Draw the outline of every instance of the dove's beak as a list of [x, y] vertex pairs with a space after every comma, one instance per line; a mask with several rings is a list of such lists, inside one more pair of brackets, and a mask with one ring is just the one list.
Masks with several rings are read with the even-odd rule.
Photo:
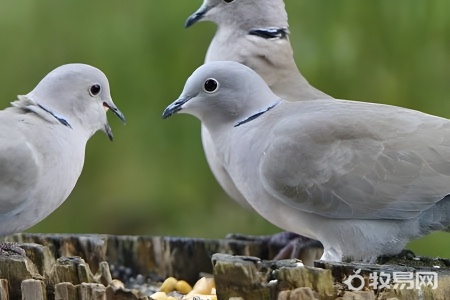
[[[103, 104], [103, 106], [106, 111], [109, 109], [125, 124], [126, 123], [126, 119], [123, 113], [116, 107], [112, 101], [104, 101]], [[104, 129], [105, 132], [108, 136], [111, 141], [113, 141], [113, 135], [112, 130], [109, 124], [107, 123], [106, 122]]]
[[104, 126], [104, 131], [107, 135], [111, 142], [112, 140], [113, 142], [113, 133], [111, 128], [109, 124], [107, 122]]
[[110, 109], [124, 124], [126, 123], [126, 119], [124, 115], [112, 102], [113, 101], [107, 101], [109, 102], [104, 101], [106, 102], [103, 102], [103, 105], [106, 110]]
[[168, 106], [163, 112], [162, 118], [165, 119], [182, 110], [182, 106], [192, 98], [193, 97], [185, 96], [187, 97], [182, 97], [178, 99]]
[[191, 26], [201, 20], [209, 10], [211, 8], [203, 4], [198, 10], [187, 19], [185, 24], [185, 28], [187, 28]]

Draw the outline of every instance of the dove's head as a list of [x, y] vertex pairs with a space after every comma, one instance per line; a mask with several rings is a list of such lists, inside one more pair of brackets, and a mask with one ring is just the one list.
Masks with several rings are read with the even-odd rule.
[[249, 30], [254, 28], [281, 27], [287, 27], [287, 14], [285, 10], [285, 6], [283, 0], [205, 0], [200, 8], [186, 20], [185, 27], [189, 27], [199, 21], [211, 21], [219, 25], [235, 26], [245, 30]]
[[102, 71], [89, 65], [81, 64], [66, 64], [55, 69], [42, 79], [39, 83], [26, 97], [39, 107], [42, 114], [46, 114], [46, 119], [50, 115], [66, 126], [81, 128], [90, 136], [99, 130], [104, 131], [112, 141], [113, 136], [111, 128], [108, 123], [106, 112], [109, 108], [125, 123], [125, 117], [112, 101], [108, 80]]
[[270, 89], [262, 78], [253, 70], [239, 63], [231, 61], [217, 61], [208, 63], [198, 68], [188, 79], [180, 97], [165, 109], [163, 113], [163, 119], [167, 118], [176, 113], [185, 113], [193, 115], [198, 118], [208, 127], [218, 124], [222, 124], [235, 126], [242, 123], [252, 117], [268, 110], [281, 101]]

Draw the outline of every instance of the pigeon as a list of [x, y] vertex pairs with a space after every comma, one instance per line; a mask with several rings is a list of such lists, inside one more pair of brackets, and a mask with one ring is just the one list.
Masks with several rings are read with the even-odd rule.
[[[241, 0], [237, 1], [229, 0], [205, 0], [200, 8], [186, 20], [185, 27], [189, 27], [200, 21], [211, 21], [217, 24], [218, 28], [205, 56], [205, 63], [216, 61], [237, 61], [255, 70], [266, 82], [275, 94], [288, 101], [296, 101], [331, 98], [331, 97], [310, 85], [297, 68], [293, 55], [293, 51], [289, 39], [288, 18], [283, 0]], [[251, 206], [234, 185], [229, 175], [220, 165], [216, 156], [208, 130], [202, 125], [201, 132], [203, 146], [208, 163], [212, 172], [220, 185], [228, 195], [243, 207], [252, 210]]]
[[255, 70], [266, 82], [275, 94], [288, 101], [295, 101], [332, 98], [309, 84], [299, 71], [294, 60], [292, 48], [289, 39], [288, 18], [283, 0], [205, 0], [200, 8], [186, 20], [185, 27], [189, 27], [200, 21], [211, 21], [217, 24], [217, 31], [208, 49], [205, 59], [205, 63], [215, 61], [237, 61]]
[[321, 241], [324, 247], [323, 261], [340, 261], [344, 258], [371, 260], [377, 256], [398, 254], [409, 241], [437, 230], [450, 231], [450, 120], [409, 109], [388, 105], [336, 99], [319, 99], [307, 101], [286, 101], [274, 94], [262, 78], [250, 68], [236, 62], [210, 62], [200, 67], [189, 77], [179, 98], [164, 110], [163, 119], [177, 113], [186, 113], [197, 117], [209, 131], [217, 157], [239, 191], [258, 214], [279, 227]]
[[125, 117], [112, 101], [107, 77], [98, 69], [88, 65], [75, 63], [63, 65], [55, 69], [45, 76], [31, 92], [21, 96], [8, 107], [0, 111], [0, 237], [23, 231], [40, 222], [56, 209], [67, 199], [74, 187], [82, 171], [84, 160], [86, 143], [93, 134], [99, 130], [105, 131], [111, 141], [113, 137], [112, 130], [107, 121], [106, 112], [109, 109], [125, 123]]
[[[216, 61], [237, 61], [255, 70], [266, 82], [275, 94], [288, 101], [296, 101], [331, 98], [331, 97], [309, 84], [300, 72], [294, 60], [292, 48], [289, 39], [288, 18], [283, 0], [241, 0], [237, 1], [205, 0], [200, 8], [186, 20], [185, 27], [189, 27], [200, 21], [211, 21], [217, 24], [217, 31], [208, 49], [205, 59], [205, 63]], [[221, 166], [216, 156], [210, 135], [206, 127], [202, 125], [201, 130], [202, 142], [207, 161], [213, 174], [222, 188], [229, 196], [246, 209], [253, 210], [251, 206], [235, 186], [229, 175]], [[286, 248], [299, 249], [305, 247], [310, 247], [313, 241], [309, 241], [304, 237], [292, 238], [290, 243], [286, 244]], [[295, 252], [290, 249], [284, 249], [274, 258], [284, 258], [295, 257]], [[269, 238], [276, 244], [285, 240], [285, 236], [293, 237], [293, 235], [283, 233]], [[263, 236], [251, 238], [258, 240], [267, 238]], [[320, 241], [313, 244], [321, 248]], [[276, 241], [281, 237], [281, 241]]]

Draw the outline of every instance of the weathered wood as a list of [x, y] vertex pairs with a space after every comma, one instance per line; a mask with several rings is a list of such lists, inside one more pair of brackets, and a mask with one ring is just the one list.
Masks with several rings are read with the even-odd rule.
[[[234, 256], [222, 254], [214, 254], [212, 259], [214, 267], [214, 276], [216, 283], [216, 288], [219, 299], [227, 299], [231, 297], [241, 297], [245, 299], [277, 299], [279, 293], [286, 290], [291, 291], [296, 289], [305, 287], [316, 293], [320, 299], [332, 299], [336, 297], [334, 292], [333, 281], [330, 271], [311, 267], [306, 267], [296, 260], [268, 261], [261, 261], [260, 259], [252, 257]], [[304, 299], [302, 298], [292, 298], [294, 294], [305, 294], [309, 290], [299, 290], [293, 294], [289, 293], [282, 293], [281, 297], [287, 299]]]
[[55, 263], [55, 254], [51, 252], [50, 247], [34, 243], [24, 243], [20, 245], [25, 252], [27, 257], [33, 262], [37, 269], [40, 274], [45, 277], [50, 274]]
[[276, 251], [267, 245], [267, 241], [260, 240], [248, 241], [228, 239], [214, 240], [168, 237], [136, 236], [87, 235], [41, 234], [22, 234], [13, 235], [5, 238], [5, 241], [23, 243], [35, 243], [48, 246], [55, 257], [81, 256], [96, 274], [101, 261], [106, 261], [110, 264], [117, 266], [126, 266], [138, 274], [145, 274], [150, 271], [164, 278], [171, 276], [182, 278], [191, 284], [195, 283], [198, 278], [199, 271], [212, 274], [211, 255], [215, 253], [225, 253], [248, 256], [254, 256], [266, 259]]
[[77, 287], [76, 286], [69, 282], [63, 282], [55, 285], [55, 300], [79, 300], [78, 291]]
[[30, 279], [26, 279], [21, 282], [21, 284], [22, 300], [45, 300], [47, 299], [46, 292], [46, 287], [45, 283], [41, 280]]
[[[331, 299], [336, 296], [333, 285], [334, 281], [330, 271], [318, 268], [302, 266], [301, 264], [293, 263], [291, 265], [281, 266], [274, 270], [272, 274], [273, 279], [277, 281], [277, 290], [280, 291], [288, 289], [293, 290], [304, 287], [309, 288], [317, 293], [321, 299]], [[304, 289], [296, 292], [299, 293], [305, 293]]]
[[[284, 299], [313, 298], [322, 300], [339, 299], [413, 299], [445, 299], [450, 295], [450, 261], [441, 259], [422, 261], [422, 265], [417, 264], [418, 259], [402, 262], [403, 265], [380, 265], [316, 262], [315, 268], [304, 267], [297, 260], [285, 260], [276, 262], [264, 260], [269, 252], [265, 244], [257, 240], [253, 241], [231, 240], [213, 240], [140, 236], [68, 235], [19, 234], [7, 238], [8, 241], [30, 243], [21, 245], [26, 252], [29, 258], [18, 256], [0, 256], [0, 286], [0, 294], [11, 299], [21, 299], [21, 282], [26, 279], [34, 279], [43, 281], [47, 287], [46, 291], [47, 299], [70, 300], [85, 300], [80, 298], [83, 284], [83, 297], [115, 300], [142, 299], [155, 287], [146, 286], [146, 280], [161, 281], [170, 276], [185, 280], [192, 284], [196, 282], [201, 272], [214, 273], [216, 288], [219, 299]], [[369, 277], [371, 273], [418, 272], [427, 270], [435, 272], [439, 275], [438, 288], [433, 290], [430, 286], [423, 286], [419, 289], [395, 289], [391, 281], [386, 288], [373, 290], [369, 285]], [[350, 290], [345, 283], [357, 270], [362, 277], [362, 291]], [[227, 253], [241, 256], [215, 255], [211, 264], [211, 258], [214, 253]], [[129, 289], [116, 283], [119, 278]]]
[[62, 257], [57, 259], [50, 276], [50, 281], [54, 281], [55, 283], [62, 282], [68, 282], [72, 283], [76, 285], [82, 283], [89, 283], [94, 282], [94, 276], [90, 270], [89, 265], [85, 263], [83, 259], [79, 257]]
[[106, 261], [102, 261], [104, 262], [100, 262], [98, 270], [94, 277], [94, 280], [95, 282], [103, 284], [105, 286], [112, 284], [112, 277], [110, 272], [109, 265]]
[[9, 293], [8, 280], [6, 279], [0, 279], [0, 300], [9, 300]]
[[[337, 300], [375, 300], [377, 299], [375, 294], [371, 291], [359, 291], [355, 292], [345, 292], [345, 294], [341, 297], [335, 299]], [[392, 297], [386, 298], [379, 298], [381, 299], [398, 300], [398, 298], [394, 296], [391, 298]], [[414, 299], [415, 298], [411, 298], [410, 300]]]
[[[213, 255], [214, 273], [218, 299], [227, 299], [231, 297], [240, 297], [247, 299], [319, 299], [327, 300], [340, 299], [384, 300], [389, 299], [405, 300], [414, 299], [447, 299], [450, 294], [450, 273], [448, 269], [443, 270], [439, 268], [425, 267], [418, 269], [404, 266], [386, 265], [378, 265], [318, 262], [323, 268], [306, 267], [293, 260], [287, 260], [274, 262], [262, 261], [252, 257], [242, 257], [219, 254]], [[393, 280], [396, 273], [406, 275], [412, 275], [424, 274], [437, 276], [438, 281], [437, 288], [429, 282], [428, 284], [418, 285], [415, 277], [402, 286]], [[363, 280], [355, 284], [353, 288], [362, 284], [360, 290], [347, 290], [346, 281], [356, 275]], [[373, 276], [386, 276], [389, 280], [386, 286], [377, 287], [373, 285]], [[410, 284], [410, 288], [406, 287]]]
[[13, 255], [11, 256], [0, 256], [0, 278], [8, 279], [9, 289], [9, 295], [11, 299], [21, 299], [21, 281], [28, 279], [37, 279], [41, 280], [44, 278], [39, 273], [35, 265], [26, 257], [18, 255]]
[[79, 299], [82, 300], [106, 300], [106, 287], [101, 284], [91, 283], [81, 283], [78, 288], [79, 290]]
[[217, 295], [219, 299], [228, 299], [232, 297], [241, 297], [247, 300], [259, 300], [272, 299], [272, 292], [270, 287], [264, 284], [266, 281], [265, 274], [261, 273], [259, 265], [261, 264], [261, 260], [255, 257], [233, 256], [222, 254], [214, 254], [212, 258], [214, 269], [214, 275], [216, 286]]
[[[375, 290], [379, 292], [378, 300], [397, 298], [398, 300], [421, 299], [445, 299], [449, 298], [450, 292], [450, 269], [445, 267], [429, 265], [417, 264], [415, 267], [403, 265], [382, 265], [362, 263], [325, 262], [321, 261], [317, 261], [316, 266], [326, 270], [330, 270], [335, 281], [342, 283], [351, 276], [355, 276], [356, 272], [364, 278], [364, 289]], [[403, 287], [399, 285], [396, 286], [392, 281], [395, 273], [408, 273], [415, 276], [421, 272], [428, 272], [435, 273], [438, 281], [436, 290], [430, 286], [423, 285], [419, 287], [415, 277], [409, 280], [415, 285], [408, 289], [409, 284], [405, 283]], [[379, 291], [370, 286], [370, 278], [375, 274], [378, 276], [382, 274], [389, 277], [392, 282], [388, 284], [388, 288], [384, 288]], [[436, 262], [438, 265], [439, 258]], [[346, 294], [351, 292], [345, 291]]]
[[277, 300], [291, 300], [295, 299], [308, 300], [315, 300], [320, 298], [319, 294], [308, 287], [300, 287], [302, 288], [297, 288], [293, 290], [287, 290], [281, 291], [278, 295]]

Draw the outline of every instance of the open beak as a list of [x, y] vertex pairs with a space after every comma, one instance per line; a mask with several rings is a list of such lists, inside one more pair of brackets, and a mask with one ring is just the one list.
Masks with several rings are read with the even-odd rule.
[[126, 119], [124, 115], [115, 105], [111, 103], [103, 102], [103, 106], [104, 106], [106, 110], [109, 109], [125, 124], [126, 123]]
[[[105, 109], [106, 110], [110, 109], [124, 124], [126, 123], [126, 119], [123, 113], [116, 107], [112, 101], [107, 101], [109, 102], [104, 101], [103, 104], [103, 106]], [[111, 141], [113, 141], [113, 135], [112, 130], [109, 124], [107, 123], [104, 128], [105, 133], [106, 133]]]
[[112, 130], [109, 124], [107, 124], [109, 123], [105, 124], [104, 130], [111, 142], [112, 140], [113, 142], [113, 135]]
[[185, 28], [187, 28], [191, 26], [201, 20], [209, 10], [211, 8], [203, 4], [199, 9], [186, 20], [185, 24]]
[[169, 118], [171, 116], [181, 110], [183, 105], [193, 97], [184, 97], [178, 99], [171, 104], [163, 111], [162, 118], [165, 119]]

